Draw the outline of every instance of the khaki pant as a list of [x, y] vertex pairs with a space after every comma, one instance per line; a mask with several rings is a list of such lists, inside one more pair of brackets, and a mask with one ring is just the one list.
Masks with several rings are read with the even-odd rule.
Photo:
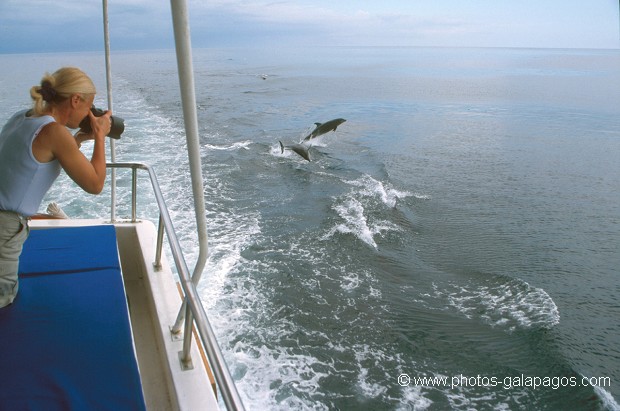
[[29, 228], [26, 219], [16, 213], [7, 211], [0, 211], [0, 308], [12, 303], [18, 292], [18, 275], [19, 259], [23, 245], [27, 238], [29, 233]]

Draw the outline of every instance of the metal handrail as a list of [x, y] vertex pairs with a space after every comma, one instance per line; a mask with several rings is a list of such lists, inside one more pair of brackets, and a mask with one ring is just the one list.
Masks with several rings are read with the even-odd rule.
[[[185, 294], [189, 315], [186, 316], [186, 330], [188, 329], [193, 317], [202, 343], [205, 350], [226, 407], [230, 410], [244, 410], [244, 407], [224, 359], [195, 286], [193, 282], [172, 222], [154, 171], [150, 166], [142, 163], [108, 163], [106, 167], [115, 168], [132, 168], [132, 221], [135, 221], [136, 210], [137, 170], [144, 170], [148, 172], [160, 214], [160, 231], [162, 222], [167, 235], [172, 254], [179, 276], [182, 288]], [[191, 332], [184, 333], [183, 358], [189, 358], [189, 349], [191, 345]], [[158, 241], [156, 255], [161, 256], [161, 249], [163, 241], [163, 235], [158, 235]]]

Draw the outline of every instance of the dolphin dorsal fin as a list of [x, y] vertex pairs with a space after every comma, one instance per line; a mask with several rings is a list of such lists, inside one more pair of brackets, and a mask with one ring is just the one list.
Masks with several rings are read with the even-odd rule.
[[313, 123], [318, 127], [319, 127], [323, 124], [318, 122], [317, 122]]

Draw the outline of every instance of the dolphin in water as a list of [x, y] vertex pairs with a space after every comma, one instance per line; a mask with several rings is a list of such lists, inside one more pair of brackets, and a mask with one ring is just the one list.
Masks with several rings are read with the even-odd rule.
[[314, 123], [316, 126], [314, 130], [307, 136], [302, 141], [307, 141], [324, 134], [330, 131], [336, 131], [337, 127], [341, 124], [347, 120], [340, 118], [334, 119], [329, 121], [325, 123]]
[[281, 141], [279, 141], [281, 149], [281, 153], [284, 153], [285, 148], [293, 151], [298, 154], [305, 159], [305, 160], [310, 161], [309, 152], [309, 146], [307, 146], [303, 144], [299, 144], [297, 143], [285, 146]]
[[325, 123], [315, 123], [315, 129], [299, 143], [288, 145], [285, 146], [280, 140], [281, 153], [284, 153], [284, 149], [289, 149], [293, 151], [298, 154], [306, 160], [310, 162], [309, 150], [310, 144], [306, 145], [306, 141], [307, 142], [314, 138], [327, 133], [330, 131], [335, 131], [339, 125], [346, 121], [345, 119], [340, 118], [329, 121]]

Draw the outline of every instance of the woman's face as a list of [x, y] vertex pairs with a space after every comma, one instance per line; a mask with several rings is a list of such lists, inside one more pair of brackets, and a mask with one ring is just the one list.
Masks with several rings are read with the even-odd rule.
[[78, 128], [81, 121], [86, 117], [87, 117], [94, 100], [95, 95], [88, 95], [84, 96], [76, 94], [71, 97], [72, 101], [72, 113], [67, 124], [68, 127], [73, 128]]

